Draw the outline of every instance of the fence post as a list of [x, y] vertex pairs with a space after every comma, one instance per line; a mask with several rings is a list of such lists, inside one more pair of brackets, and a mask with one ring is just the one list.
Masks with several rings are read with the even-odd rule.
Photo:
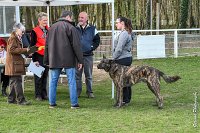
[[[115, 14], [114, 6], [114, 2], [112, 4], [112, 46], [111, 51], [114, 46], [114, 24], [115, 26], [114, 21], [114, 12]], [[114, 84], [112, 80], [112, 98], [114, 98]], [[113, 0], [113, 1], [114, 1], [114, 0]]]
[[177, 58], [178, 56], [178, 36], [177, 29], [175, 29], [174, 32], [174, 57]]

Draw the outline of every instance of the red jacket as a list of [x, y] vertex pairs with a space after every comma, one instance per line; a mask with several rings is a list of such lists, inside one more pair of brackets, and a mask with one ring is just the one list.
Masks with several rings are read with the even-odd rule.
[[[36, 46], [38, 47], [43, 46], [45, 46], [46, 38], [46, 36], [42, 30], [38, 25], [37, 27], [36, 27], [33, 29], [35, 32], [37, 36]], [[44, 55], [44, 49], [40, 50], [38, 50], [37, 53], [41, 54], [39, 55]], [[44, 27], [48, 30], [48, 26]]]

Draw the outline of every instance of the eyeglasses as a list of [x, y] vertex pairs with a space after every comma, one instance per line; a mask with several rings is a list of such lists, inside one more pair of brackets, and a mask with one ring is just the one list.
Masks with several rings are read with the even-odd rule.
[[1, 48], [6, 48], [3, 46], [1, 46]]

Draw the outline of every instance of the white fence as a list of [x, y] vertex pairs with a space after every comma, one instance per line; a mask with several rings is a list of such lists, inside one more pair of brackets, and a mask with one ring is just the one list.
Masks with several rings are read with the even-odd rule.
[[[145, 35], [149, 36], [154, 35], [164, 35], [165, 37], [165, 52], [166, 56], [164, 57], [174, 57], [176, 58], [182, 56], [199, 56], [200, 54], [200, 28], [196, 28], [198, 29], [173, 29], [153, 30], [134, 30], [134, 31], [136, 34], [136, 38], [134, 39], [133, 46], [133, 57], [134, 59], [138, 59], [138, 52], [137, 54], [138, 48], [137, 50], [139, 43], [137, 42], [137, 38], [140, 34], [141, 36]], [[101, 37], [101, 43], [97, 50], [95, 51], [94, 52], [95, 57], [94, 55], [96, 61], [100, 60], [102, 58], [103, 54], [109, 57], [111, 57], [112, 43], [112, 39], [111, 32], [113, 31], [99, 31], [99, 33]], [[149, 43], [151, 45], [153, 45], [151, 41], [151, 44]], [[159, 41], [159, 40], [160, 39], [156, 40]], [[118, 32], [120, 31], [115, 31]], [[155, 42], [158, 43], [160, 42]]]

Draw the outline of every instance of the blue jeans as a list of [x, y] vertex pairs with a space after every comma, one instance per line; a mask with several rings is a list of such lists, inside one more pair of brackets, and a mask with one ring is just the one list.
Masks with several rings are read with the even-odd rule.
[[[62, 68], [54, 68], [49, 70], [49, 76], [50, 74], [49, 79], [49, 104], [52, 105], [56, 104], [56, 96], [57, 86], [59, 78]], [[78, 104], [77, 90], [76, 87], [75, 72], [75, 68], [64, 68], [64, 69], [66, 73], [68, 82], [70, 97], [71, 104], [72, 106]]]
[[81, 70], [77, 70], [76, 68], [76, 75], [77, 91], [79, 95], [82, 91], [82, 74], [84, 70], [85, 79], [86, 87], [86, 90], [87, 88], [86, 93], [92, 93], [92, 78], [93, 62], [93, 56], [84, 56], [83, 59], [84, 59], [83, 68]]

